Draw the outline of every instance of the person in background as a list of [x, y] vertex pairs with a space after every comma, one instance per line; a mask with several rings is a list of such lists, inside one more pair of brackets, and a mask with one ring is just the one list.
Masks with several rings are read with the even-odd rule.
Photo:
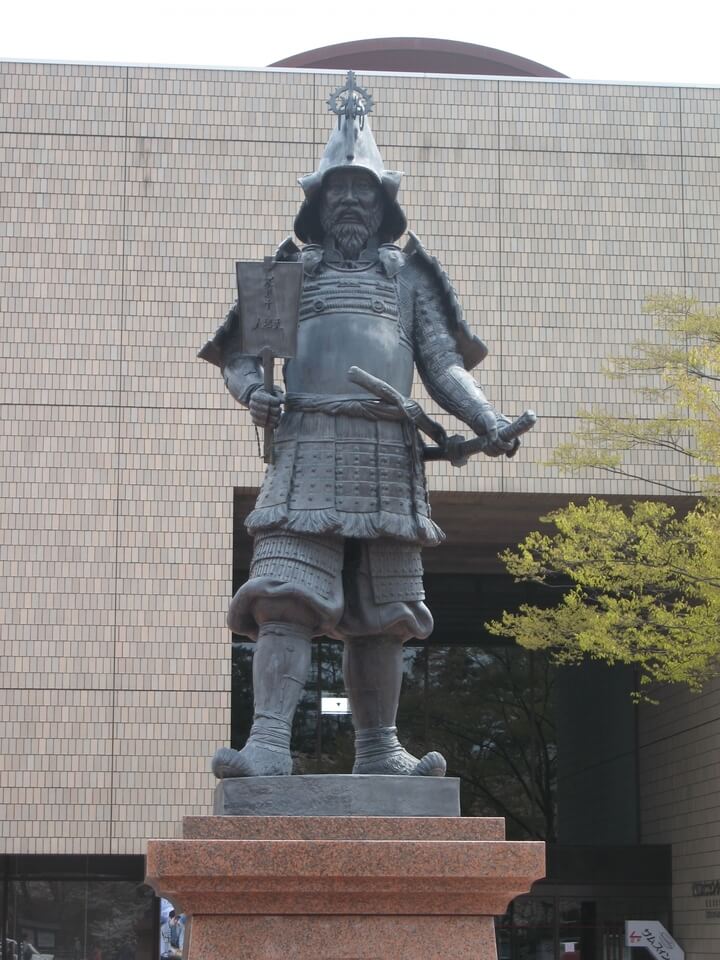
[[8, 938], [5, 940], [6, 950], [6, 954], [7, 960], [18, 960], [19, 956], [18, 951], [18, 945], [16, 941], [12, 939]]
[[168, 920], [161, 928], [161, 942], [162, 946], [161, 955], [161, 960], [179, 960], [182, 956], [182, 951], [184, 939], [184, 925], [180, 922], [180, 918], [175, 910], [171, 910], [168, 916]]
[[19, 954], [20, 960], [32, 960], [33, 957], [39, 953], [39, 952], [31, 942], [27, 931], [23, 931], [20, 946]]

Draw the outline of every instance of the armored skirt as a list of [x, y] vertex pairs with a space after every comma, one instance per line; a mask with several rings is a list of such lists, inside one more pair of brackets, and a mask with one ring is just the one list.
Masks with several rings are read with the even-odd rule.
[[255, 508], [246, 521], [248, 532], [254, 535], [261, 530], [284, 529], [313, 534], [336, 534], [347, 537], [370, 538], [389, 536], [420, 545], [435, 545], [445, 539], [440, 529], [431, 519], [420, 448], [415, 427], [389, 404], [359, 397], [314, 397], [290, 396], [276, 435], [274, 451], [275, 462], [269, 466]]
[[242, 586], [231, 602], [228, 623], [234, 632], [254, 637], [261, 621], [310, 618], [313, 632], [341, 639], [382, 634], [406, 639], [430, 635], [433, 620], [423, 602], [421, 546], [441, 543], [443, 534], [430, 515], [419, 441], [414, 426], [389, 404], [360, 397], [326, 397], [294, 395], [287, 398], [286, 409], [276, 433], [273, 464], [269, 466], [256, 506], [245, 523], [256, 541], [249, 582]]

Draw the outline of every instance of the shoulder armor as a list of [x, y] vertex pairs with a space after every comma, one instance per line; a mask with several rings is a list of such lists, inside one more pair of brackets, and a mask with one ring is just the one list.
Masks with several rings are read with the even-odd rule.
[[323, 248], [317, 244], [308, 244], [301, 249], [299, 256], [302, 261], [305, 275], [312, 276], [316, 271], [318, 267], [322, 262], [323, 258]]
[[312, 275], [322, 261], [323, 257], [323, 249], [321, 245], [317, 244], [307, 244], [301, 248], [296, 245], [292, 237], [288, 237], [278, 248], [276, 252], [275, 259], [280, 262], [292, 261], [296, 262], [301, 261], [304, 267], [304, 273], [308, 275]]
[[438, 295], [444, 307], [444, 319], [449, 332], [455, 340], [466, 369], [471, 370], [481, 362], [488, 355], [488, 349], [484, 342], [470, 331], [464, 319], [460, 303], [447, 275], [439, 264], [438, 260], [427, 252], [415, 234], [409, 231], [409, 240], [401, 254], [405, 257], [408, 271], [415, 270], [421, 274]]
[[230, 341], [237, 328], [238, 319], [237, 300], [215, 333], [205, 344], [198, 353], [198, 357], [220, 368], [223, 366], [225, 348]]
[[405, 267], [407, 262], [407, 258], [404, 252], [395, 244], [385, 243], [380, 246], [378, 250], [379, 259], [386, 275], [391, 278], [401, 271]]
[[292, 237], [288, 237], [278, 248], [276, 252], [275, 259], [280, 262], [295, 261], [293, 262], [302, 261], [304, 268], [304, 273], [308, 275], [312, 275], [322, 261], [323, 257], [323, 249], [321, 245], [317, 244], [307, 244], [300, 248], [297, 246]]
[[292, 236], [288, 236], [278, 247], [275, 254], [275, 259], [280, 262], [289, 261], [297, 261], [300, 250], [293, 240]]

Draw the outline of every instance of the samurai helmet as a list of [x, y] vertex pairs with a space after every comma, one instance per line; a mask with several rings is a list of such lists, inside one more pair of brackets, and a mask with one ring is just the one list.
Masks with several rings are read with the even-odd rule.
[[305, 199], [295, 219], [294, 232], [302, 242], [321, 242], [324, 237], [319, 215], [319, 201], [324, 178], [332, 171], [340, 169], [357, 169], [369, 173], [381, 188], [385, 203], [385, 212], [380, 229], [381, 242], [396, 241], [407, 229], [407, 220], [396, 198], [402, 176], [401, 172], [386, 170], [367, 118], [374, 105], [372, 97], [366, 90], [356, 84], [355, 74], [351, 69], [347, 74], [345, 85], [332, 93], [327, 101], [329, 110], [337, 116], [337, 124], [331, 133], [323, 155], [316, 171], [297, 180], [305, 193]]

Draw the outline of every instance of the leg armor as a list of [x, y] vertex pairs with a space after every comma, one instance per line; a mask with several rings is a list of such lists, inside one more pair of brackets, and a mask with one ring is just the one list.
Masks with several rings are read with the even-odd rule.
[[346, 690], [350, 699], [355, 736], [355, 760], [353, 774], [390, 774], [434, 776], [444, 776], [446, 764], [441, 754], [432, 752], [419, 759], [408, 753], [399, 742], [395, 723], [402, 678], [402, 642], [394, 637], [349, 638], [345, 644], [343, 667]]

